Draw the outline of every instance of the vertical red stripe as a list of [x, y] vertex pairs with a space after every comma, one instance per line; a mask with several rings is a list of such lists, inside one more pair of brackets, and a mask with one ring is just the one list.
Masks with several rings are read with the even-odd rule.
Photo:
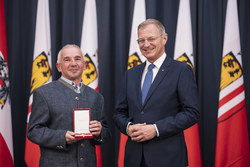
[[13, 167], [13, 162], [11, 154], [7, 145], [4, 139], [0, 133], [0, 149], [1, 147], [0, 152], [0, 166], [3, 167]]
[[5, 59], [5, 60], [7, 63], [8, 64], [7, 48], [6, 33], [5, 19], [4, 8], [4, 0], [0, 0], [0, 50], [2, 53]]
[[248, 128], [246, 117], [246, 109], [245, 107], [242, 109], [231, 117], [230, 117], [224, 121], [218, 123], [216, 150], [215, 165], [215, 167], [249, 167], [250, 165], [250, 152], [248, 134]]
[[102, 161], [101, 150], [101, 146], [99, 145], [94, 146], [96, 147], [96, 151], [97, 163], [97, 167], [102, 167]]
[[187, 147], [188, 153], [188, 167], [200, 167], [202, 166], [201, 157], [200, 145], [199, 130], [199, 126], [197, 122], [196, 124], [189, 128], [184, 131], [185, 139]]
[[[26, 135], [25, 151], [25, 161], [27, 166], [30, 167], [39, 167], [40, 153], [40, 149], [38, 145], [33, 143], [29, 140], [28, 139]], [[31, 106], [33, 105], [30, 105], [28, 109], [28, 114], [31, 113]], [[28, 123], [27, 125], [26, 132], [28, 128]]]
[[[102, 160], [101, 147], [100, 145], [96, 145], [95, 147], [96, 149], [96, 153], [97, 163], [97, 167], [102, 167]], [[99, 86], [98, 85], [95, 89], [98, 93], [99, 87]]]
[[28, 167], [39, 167], [40, 154], [40, 150], [39, 146], [33, 143], [29, 140], [28, 140], [26, 136], [25, 151], [25, 161]]
[[10, 151], [1, 133], [0, 134], [0, 149], [1, 147], [0, 154], [0, 166], [4, 166], [11, 167], [13, 166], [13, 161], [11, 156]]
[[[7, 49], [6, 34], [5, 16], [4, 11], [4, 0], [0, 0], [0, 50], [2, 53], [4, 58], [8, 65]], [[1, 131], [0, 133], [0, 166], [5, 166], [12, 167], [14, 166], [12, 156], [7, 144], [5, 140], [8, 140], [8, 138], [3, 138], [6, 136], [2, 136]], [[7, 112], [12, 113], [9, 111], [7, 111], [3, 109], [3, 111], [0, 111], [1, 112]], [[7, 129], [11, 131], [12, 131], [11, 127], [10, 129]], [[2, 118], [0, 119], [4, 119], [6, 118]]]
[[125, 149], [126, 144], [128, 137], [125, 135], [121, 133], [120, 134], [120, 143], [119, 148], [118, 163], [118, 167], [124, 167], [124, 163]]

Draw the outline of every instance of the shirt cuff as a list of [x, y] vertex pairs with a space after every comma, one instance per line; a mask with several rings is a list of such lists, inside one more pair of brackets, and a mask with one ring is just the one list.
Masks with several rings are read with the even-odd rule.
[[128, 122], [126, 129], [126, 132], [129, 137], [128, 130], [129, 125], [134, 124], [132, 122]]
[[157, 127], [156, 124], [153, 124], [155, 128], [156, 137], [159, 137], [159, 132]]

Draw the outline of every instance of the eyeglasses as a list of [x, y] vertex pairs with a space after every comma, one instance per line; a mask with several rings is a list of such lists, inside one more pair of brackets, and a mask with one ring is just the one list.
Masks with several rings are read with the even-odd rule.
[[137, 39], [138, 44], [141, 45], [145, 44], [146, 40], [147, 41], [150, 43], [151, 43], [155, 42], [158, 38], [162, 36], [164, 34], [159, 35], [161, 36], [155, 37], [151, 37], [144, 39]]

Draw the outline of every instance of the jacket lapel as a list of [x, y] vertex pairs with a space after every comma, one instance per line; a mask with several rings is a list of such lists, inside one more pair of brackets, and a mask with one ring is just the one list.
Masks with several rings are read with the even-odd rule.
[[137, 91], [138, 103], [139, 101], [138, 105], [139, 103], [141, 107], [142, 105], [142, 96], [141, 87], [141, 83], [143, 71], [145, 67], [146, 63], [146, 61], [140, 66], [139, 67], [137, 73], [136, 79], [138, 80], [136, 82], [137, 86], [136, 84], [137, 88]]
[[172, 59], [171, 58], [167, 56], [165, 59], [158, 72], [149, 90], [143, 106], [145, 106], [145, 105], [151, 96], [152, 95], [159, 84], [166, 75], [168, 73]]

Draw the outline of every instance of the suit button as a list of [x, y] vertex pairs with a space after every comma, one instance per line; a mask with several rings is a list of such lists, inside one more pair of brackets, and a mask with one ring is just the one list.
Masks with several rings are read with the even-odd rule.
[[86, 146], [82, 143], [81, 142], [81, 147], [84, 148]]
[[75, 100], [79, 100], [79, 97], [75, 97]]
[[142, 116], [144, 113], [144, 111], [141, 111]]
[[59, 149], [63, 149], [63, 146], [55, 146]]
[[82, 163], [84, 160], [84, 158], [81, 157], [80, 160]]

